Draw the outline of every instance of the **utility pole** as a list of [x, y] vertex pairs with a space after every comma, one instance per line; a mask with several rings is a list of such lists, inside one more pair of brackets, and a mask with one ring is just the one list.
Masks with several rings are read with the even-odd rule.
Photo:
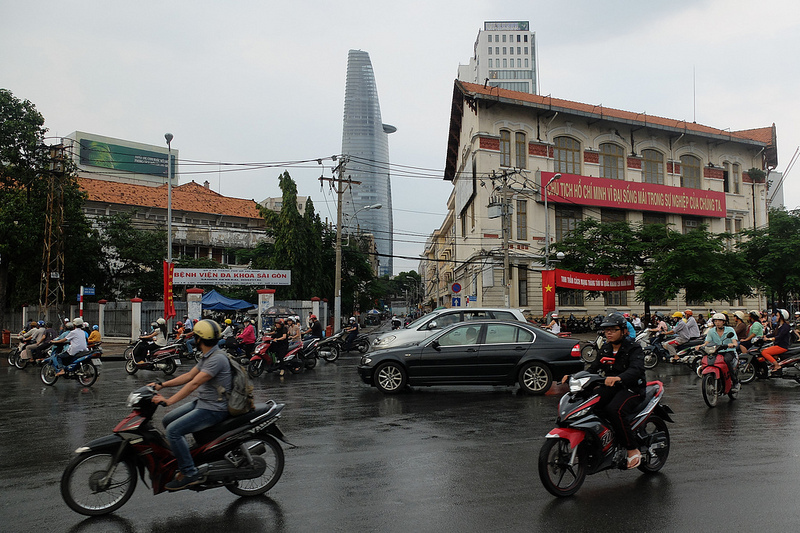
[[336, 183], [337, 201], [337, 211], [335, 259], [335, 287], [334, 310], [334, 332], [341, 327], [341, 282], [342, 260], [342, 198], [346, 188], [361, 182], [343, 178], [349, 158], [342, 155], [342, 159], [334, 170], [334, 174], [338, 174], [338, 178], [329, 178], [319, 177], [320, 182], [327, 181], [332, 184]]
[[50, 306], [57, 306], [65, 301], [64, 279], [64, 247], [63, 238], [64, 216], [64, 176], [65, 172], [64, 151], [64, 144], [50, 146], [50, 166], [46, 204], [45, 225], [39, 300], [40, 311], [47, 319]]

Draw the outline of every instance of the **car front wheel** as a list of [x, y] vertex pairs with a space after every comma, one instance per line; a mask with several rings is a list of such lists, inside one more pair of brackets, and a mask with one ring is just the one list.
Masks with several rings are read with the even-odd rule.
[[524, 392], [531, 394], [540, 395], [546, 393], [552, 383], [552, 374], [549, 368], [541, 362], [532, 362], [525, 365], [520, 371], [518, 380], [521, 388]]
[[374, 376], [374, 382], [377, 388], [382, 392], [388, 394], [392, 394], [400, 392], [405, 387], [407, 380], [407, 376], [405, 370], [400, 364], [393, 362], [387, 362], [376, 368]]

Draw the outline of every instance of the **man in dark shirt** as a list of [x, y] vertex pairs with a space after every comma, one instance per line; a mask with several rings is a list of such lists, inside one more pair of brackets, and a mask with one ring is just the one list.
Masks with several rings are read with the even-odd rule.
[[309, 317], [310, 324], [307, 330], [303, 331], [303, 335], [310, 334], [312, 338], [316, 338], [321, 339], [323, 338], [322, 330], [322, 326], [315, 315], [311, 314]]

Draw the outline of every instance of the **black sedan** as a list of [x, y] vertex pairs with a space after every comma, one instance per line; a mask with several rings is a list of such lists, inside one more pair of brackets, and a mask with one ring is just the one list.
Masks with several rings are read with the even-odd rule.
[[582, 370], [584, 365], [580, 358], [580, 345], [576, 341], [559, 337], [527, 323], [494, 320], [462, 322], [448, 327], [421, 342], [369, 353], [362, 357], [358, 370], [361, 380], [385, 393], [398, 393], [408, 385], [446, 385], [462, 384], [513, 385], [518, 382], [523, 391], [533, 394], [544, 394], [551, 386], [554, 376], [558, 379], [567, 374]]

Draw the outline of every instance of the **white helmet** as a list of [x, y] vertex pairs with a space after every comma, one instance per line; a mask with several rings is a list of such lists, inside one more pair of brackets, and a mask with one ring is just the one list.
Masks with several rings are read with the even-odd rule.
[[779, 309], [779, 312], [783, 319], [785, 321], [789, 319], [789, 314], [787, 310], [785, 309]]
[[712, 321], [715, 320], [720, 320], [727, 321], [727, 317], [724, 314], [720, 313], [715, 313], [712, 317]]
[[166, 325], [166, 320], [163, 318], [158, 318], [156, 322], [160, 325]]
[[352, 323], [356, 322], [356, 318], [354, 317], [350, 317], [349, 322]]
[[82, 327], [84, 323], [84, 320], [80, 317], [74, 318], [72, 322], [75, 327]]

